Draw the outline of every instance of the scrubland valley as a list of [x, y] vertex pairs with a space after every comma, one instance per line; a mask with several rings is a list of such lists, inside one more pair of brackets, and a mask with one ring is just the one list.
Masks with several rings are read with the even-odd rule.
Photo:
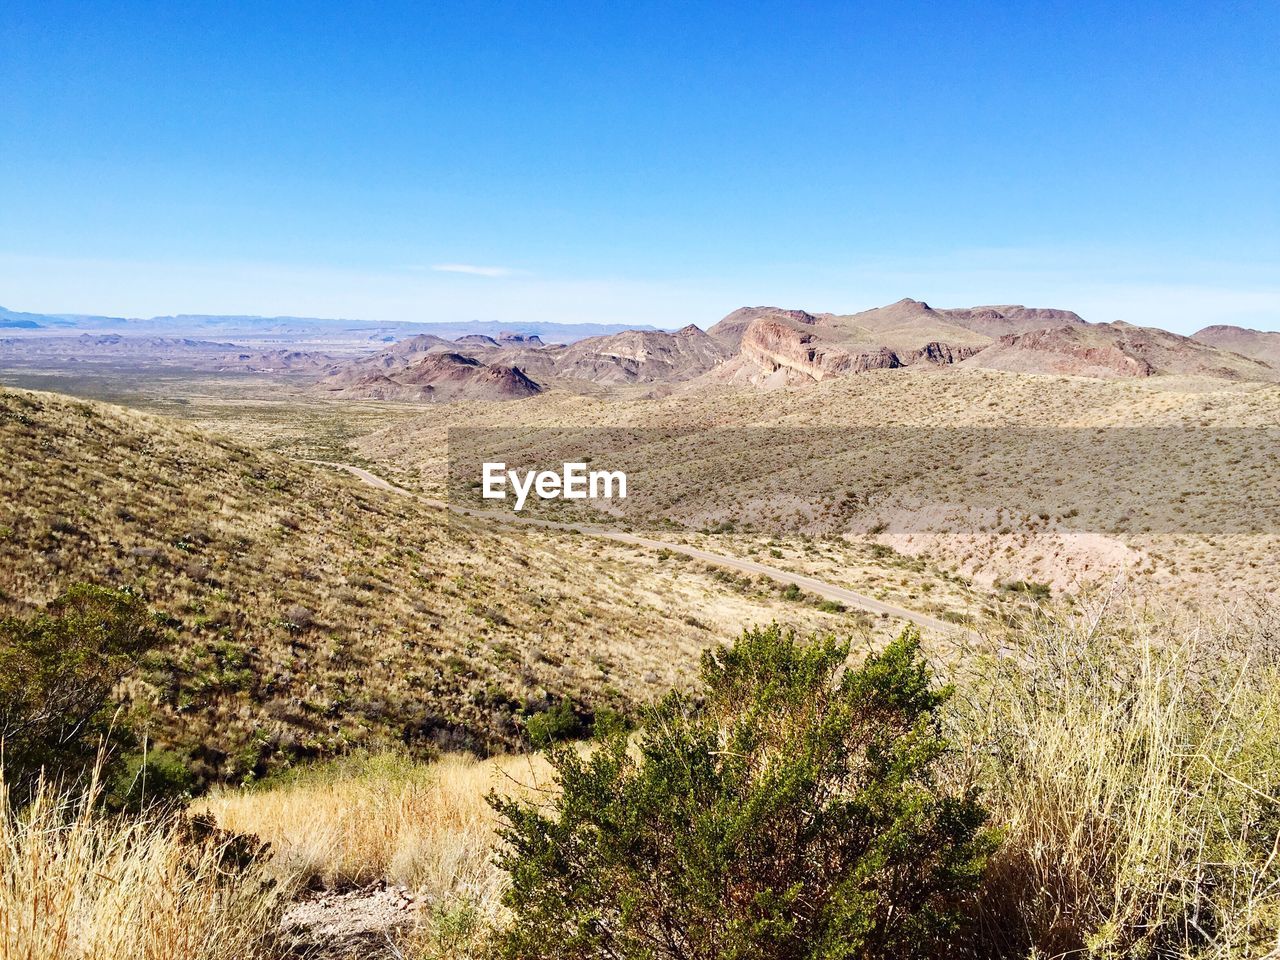
[[[73, 329], [21, 314], [0, 349], [0, 701], [0, 958], [222, 960], [302, 956], [372, 958], [1263, 957], [1280, 955], [1280, 631], [1274, 606], [1280, 381], [1273, 334], [1211, 326], [1191, 338], [1124, 324], [1089, 324], [1070, 310], [1005, 306], [944, 309], [909, 300], [852, 315], [744, 307], [706, 329], [600, 331], [564, 344], [526, 331], [384, 332], [296, 324], [268, 337], [210, 317], [187, 331]], [[625, 463], [634, 497], [610, 510], [539, 506], [532, 514], [563, 526], [520, 525], [474, 510], [474, 485], [456, 472], [462, 429], [531, 464], [576, 455]], [[1081, 438], [1138, 437], [1127, 461], [1115, 466]]]

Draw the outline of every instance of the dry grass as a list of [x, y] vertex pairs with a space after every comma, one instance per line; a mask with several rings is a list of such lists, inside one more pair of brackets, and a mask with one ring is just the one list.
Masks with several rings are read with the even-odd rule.
[[[1275, 634], [1255, 619], [1248, 628], [1159, 625], [1131, 611], [1084, 605], [1068, 616], [1041, 619], [1006, 637], [1011, 653], [999, 661], [962, 664], [953, 732], [961, 779], [977, 777], [1004, 843], [987, 874], [973, 923], [956, 954], [990, 957], [1148, 957], [1212, 960], [1275, 956], [1280, 944], [1280, 671], [1275, 665]], [[537, 758], [472, 759], [452, 757], [424, 766], [387, 754], [332, 763], [256, 789], [218, 791], [205, 804], [224, 827], [260, 834], [277, 849], [276, 871], [338, 886], [387, 879], [423, 891], [434, 906], [402, 947], [405, 955], [428, 959], [479, 956], [491, 924], [505, 922], [499, 900], [506, 880], [493, 866], [494, 820], [483, 798], [493, 787], [508, 793], [546, 787], [552, 780], [545, 762]]]
[[[584, 708], [625, 710], [691, 674], [704, 647], [730, 638], [746, 623], [806, 615], [774, 594], [745, 595], [698, 569], [677, 568], [637, 550], [587, 539], [448, 522], [439, 510], [372, 489], [333, 471], [287, 460], [183, 423], [56, 395], [0, 390], [0, 614], [27, 614], [75, 582], [134, 586], [164, 618], [171, 642], [143, 665], [124, 690], [133, 726], [157, 747], [185, 754], [200, 782], [242, 782], [297, 762], [405, 740], [425, 756], [438, 749], [510, 749], [522, 742], [522, 716], [567, 697]], [[841, 619], [811, 610], [812, 626]]]
[[1262, 627], [1245, 632], [1220, 627], [1170, 628], [1136, 615], [1100, 607], [1081, 614], [1039, 622], [1020, 634], [1016, 655], [988, 667], [959, 719], [957, 736], [982, 762], [987, 802], [1004, 833], [1004, 845], [986, 880], [980, 938], [1003, 955], [1122, 957], [1136, 956], [1230, 958], [1274, 956], [1280, 947], [1280, 684], [1273, 640]]
[[303, 771], [271, 788], [219, 789], [200, 804], [224, 829], [255, 834], [272, 845], [277, 872], [315, 886], [344, 887], [384, 879], [415, 889], [439, 903], [461, 898], [490, 914], [496, 910], [504, 880], [492, 864], [495, 818], [485, 798], [492, 789], [505, 794], [526, 793], [550, 781], [549, 767], [540, 756], [504, 757], [483, 761], [463, 756], [449, 756], [428, 764], [415, 763], [397, 752], [359, 755]]
[[43, 786], [31, 805], [19, 812], [8, 806], [8, 793], [0, 782], [0, 957], [4, 960], [264, 960], [271, 955], [280, 899], [261, 867], [238, 868], [228, 865], [226, 844], [217, 840], [196, 841], [181, 822], [160, 813], [125, 819], [103, 816], [96, 808], [96, 787], [71, 793]]
[[[1115, 494], [1121, 485], [1091, 457], [1067, 457], [1055, 444], [1034, 448], [1011, 435], [1004, 462], [965, 442], [961, 430], [1064, 431], [1064, 438], [1098, 428], [1167, 428], [1166, 439], [1188, 428], [1235, 429], [1275, 426], [1280, 394], [1275, 385], [1178, 378], [1114, 381], [953, 369], [944, 371], [879, 371], [776, 392], [750, 389], [686, 392], [656, 399], [574, 396], [555, 390], [521, 402], [435, 409], [352, 440], [354, 447], [381, 473], [440, 496], [445, 491], [448, 427], [491, 428], [513, 445], [522, 435], [534, 449], [557, 426], [556, 444], [571, 434], [599, 427], [699, 430], [690, 452], [662, 444], [611, 453], [614, 458], [633, 457], [628, 512], [640, 524], [668, 516], [695, 529], [731, 519], [737, 527], [788, 533], [862, 532], [875, 520], [887, 523], [894, 546], [983, 585], [1007, 581], [1048, 582], [1062, 588], [1107, 582], [1124, 572], [1166, 603], [1171, 590], [1189, 603], [1236, 598], [1267, 589], [1277, 538], [1260, 534], [1172, 536], [1159, 531], [1184, 528], [1187, 515], [1213, 519], [1209, 530], [1268, 529], [1268, 507], [1247, 497], [1260, 484], [1274, 483], [1274, 473], [1235, 470], [1236, 463], [1257, 464], [1248, 442], [1223, 456], [1193, 448], [1192, 470], [1175, 469], [1166, 456], [1155, 460], [1169, 475], [1145, 473], [1146, 459], [1116, 455], [1144, 478], [1131, 500]], [[899, 444], [886, 440], [867, 457], [839, 442], [823, 449], [806, 431], [904, 427]], [[841, 501], [848, 490], [878, 492], [874, 507], [846, 515]], [[753, 428], [796, 432], [795, 447], [760, 441]], [[663, 502], [672, 477], [679, 478], [677, 503]], [[1080, 505], [1080, 517], [1060, 516], [1055, 506]], [[697, 448], [716, 429], [716, 446]]]

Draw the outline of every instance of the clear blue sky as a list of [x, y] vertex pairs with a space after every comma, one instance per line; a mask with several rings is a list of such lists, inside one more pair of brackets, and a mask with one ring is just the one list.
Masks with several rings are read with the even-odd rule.
[[847, 312], [910, 295], [936, 303], [1023, 302], [1076, 308], [1093, 320], [1123, 319], [1188, 331], [1211, 321], [1280, 328], [1280, 3], [1271, 2], [853, 3], [69, 3], [10, 0], [0, 5], [0, 304], [14, 309], [146, 315], [175, 312], [289, 313], [388, 320], [559, 319], [706, 325], [745, 302]]

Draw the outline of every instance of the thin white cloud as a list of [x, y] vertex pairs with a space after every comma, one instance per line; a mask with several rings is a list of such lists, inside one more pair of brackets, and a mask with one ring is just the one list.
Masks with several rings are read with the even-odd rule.
[[432, 270], [437, 272], [454, 273], [493, 278], [513, 276], [518, 272], [506, 267], [451, 263], [449, 264], [435, 264], [431, 266]]

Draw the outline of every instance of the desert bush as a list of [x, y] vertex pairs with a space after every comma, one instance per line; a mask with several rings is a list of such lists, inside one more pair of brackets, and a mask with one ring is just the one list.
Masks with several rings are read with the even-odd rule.
[[142, 808], [152, 802], [177, 802], [189, 799], [196, 786], [196, 777], [187, 758], [176, 751], [162, 749], [130, 753], [122, 757], [110, 781], [107, 799], [111, 808]]
[[1011, 636], [1008, 656], [972, 668], [954, 735], [984, 767], [985, 798], [1007, 839], [989, 867], [980, 894], [976, 953], [985, 956], [1167, 957], [1236, 958], [1275, 956], [1280, 949], [1280, 676], [1274, 650], [1263, 649], [1256, 634], [1227, 625], [1174, 626], [1089, 605], [1070, 616], [1043, 616]]
[[94, 760], [113, 719], [110, 700], [114, 686], [135, 666], [136, 658], [159, 642], [155, 619], [141, 599], [129, 592], [79, 584], [68, 590], [43, 611], [26, 618], [11, 617], [0, 620], [0, 735], [5, 773], [13, 799], [19, 800], [32, 789], [41, 771], [58, 778], [81, 774]]
[[195, 832], [188, 821], [156, 811], [135, 818], [103, 815], [96, 780], [77, 790], [60, 790], [38, 780], [21, 812], [13, 808], [6, 785], [0, 779], [0, 956], [10, 960], [259, 960], [280, 956], [273, 943], [283, 894], [266, 875], [259, 857], [241, 857], [243, 843], [221, 835]]
[[558, 742], [580, 738], [586, 729], [582, 719], [575, 710], [572, 701], [565, 699], [543, 711], [530, 714], [525, 723], [526, 733], [534, 747], [541, 748]]
[[910, 631], [858, 668], [843, 671], [850, 647], [829, 637], [806, 643], [775, 626], [745, 633], [736, 645], [706, 653], [702, 663], [703, 696], [674, 692], [648, 711], [634, 744], [622, 729], [609, 732], [588, 752], [556, 747], [550, 754], [561, 792], [542, 806], [517, 798], [491, 798], [504, 823], [500, 864], [512, 877], [507, 900], [515, 918], [500, 936], [500, 952], [512, 958], [876, 958], [919, 956], [957, 926], [959, 905], [974, 887], [993, 842], [973, 791], [943, 789], [934, 773], [946, 748], [938, 713], [950, 691], [935, 688]]

